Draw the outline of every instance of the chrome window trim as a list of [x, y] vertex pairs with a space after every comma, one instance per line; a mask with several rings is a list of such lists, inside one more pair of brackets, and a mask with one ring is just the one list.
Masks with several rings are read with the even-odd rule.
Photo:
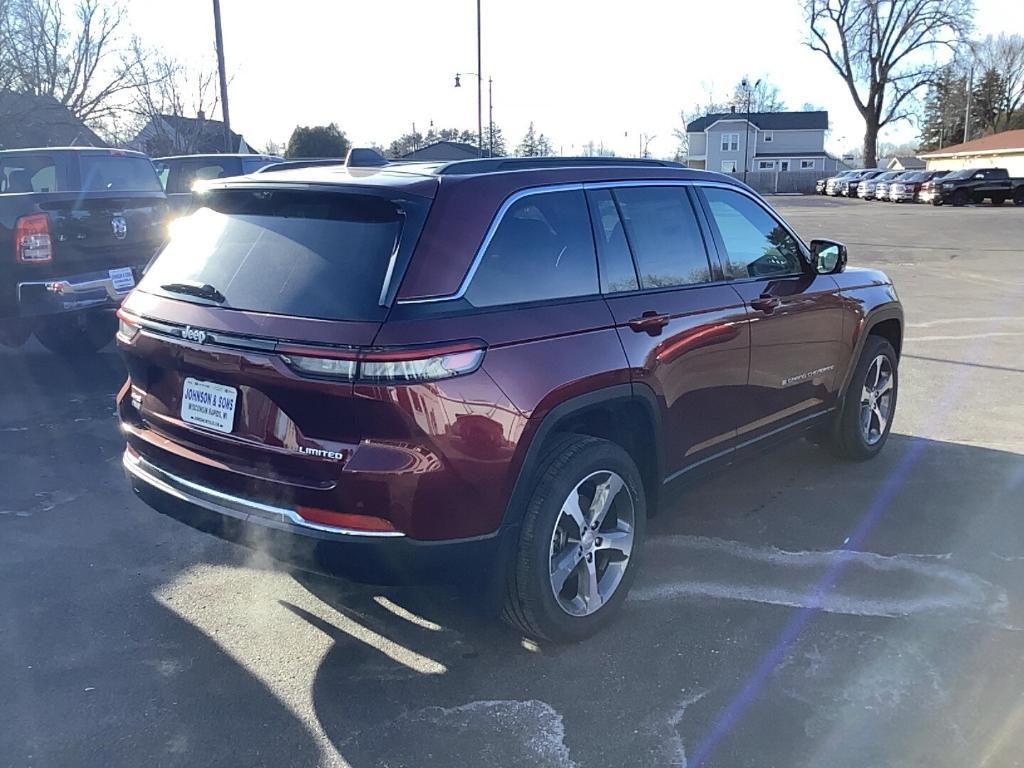
[[[396, 304], [407, 305], [453, 301], [463, 298], [497, 229], [509, 208], [519, 200], [529, 196], [562, 191], [608, 189], [628, 187], [674, 186], [687, 187], [716, 187], [735, 191], [748, 197], [762, 208], [790, 234], [802, 249], [805, 262], [809, 260], [809, 249], [802, 239], [782, 217], [765, 201], [754, 192], [740, 185], [712, 180], [692, 179], [633, 179], [557, 184], [527, 188], [513, 193], [502, 204], [490, 225], [483, 241], [476, 253], [468, 271], [456, 292], [448, 295], [412, 299], [398, 300]], [[730, 283], [736, 280], [726, 280], [718, 282]]]
[[584, 183], [568, 183], [526, 188], [513, 193], [502, 203], [491, 223], [480, 246], [475, 254], [469, 269], [456, 292], [448, 295], [415, 299], [398, 300], [396, 304], [416, 304], [455, 300], [462, 298], [465, 294], [482, 261], [483, 257], [504, 217], [510, 207], [520, 200], [529, 196], [566, 191], [584, 191]]
[[377, 538], [402, 538], [406, 534], [396, 531], [368, 531], [320, 524], [304, 519], [294, 510], [267, 504], [226, 493], [186, 479], [165, 470], [126, 449], [122, 457], [122, 463], [126, 471], [142, 482], [178, 499], [216, 513], [253, 523], [268, 522], [342, 535]]

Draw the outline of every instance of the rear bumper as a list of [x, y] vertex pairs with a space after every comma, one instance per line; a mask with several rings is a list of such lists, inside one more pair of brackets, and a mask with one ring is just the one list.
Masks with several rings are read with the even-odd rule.
[[18, 282], [17, 287], [17, 314], [23, 317], [32, 317], [102, 307], [116, 308], [135, 284], [135, 274], [133, 269], [131, 285], [111, 275], [111, 271], [102, 271], [69, 276], [50, 277], [38, 280]]
[[230, 494], [193, 482], [162, 469], [128, 448], [123, 455], [123, 464], [135, 493], [152, 508], [194, 528], [266, 553], [283, 562], [304, 570], [343, 576], [366, 583], [389, 584], [457, 581], [468, 577], [476, 582], [482, 574], [493, 573], [495, 565], [505, 562], [505, 543], [510, 540], [509, 531], [503, 527], [493, 534], [476, 538], [444, 541], [419, 541], [396, 532], [369, 532], [320, 525], [303, 520], [294, 511]]

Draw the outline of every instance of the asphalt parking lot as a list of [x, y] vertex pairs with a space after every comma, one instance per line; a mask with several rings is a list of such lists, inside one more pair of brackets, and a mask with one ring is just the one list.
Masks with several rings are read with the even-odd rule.
[[0, 355], [0, 766], [694, 766], [1012, 766], [1024, 764], [1024, 277], [1024, 209], [1011, 206], [955, 209], [806, 197], [771, 200], [805, 238], [830, 236], [848, 243], [852, 265], [880, 266], [894, 277], [908, 314], [900, 397], [892, 439], [879, 459], [863, 464], [839, 463], [803, 440], [695, 487], [671, 502], [649, 527], [647, 562], [620, 620], [608, 631], [578, 646], [538, 647], [483, 616], [456, 592], [438, 588], [374, 589], [286, 571], [257, 555], [193, 531], [149, 510], [131, 496], [122, 475], [112, 396], [124, 378], [116, 354], [108, 349], [88, 365], [70, 366], [34, 345]]

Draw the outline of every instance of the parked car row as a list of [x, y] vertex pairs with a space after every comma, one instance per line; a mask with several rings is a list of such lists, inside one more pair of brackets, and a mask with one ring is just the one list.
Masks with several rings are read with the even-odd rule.
[[1024, 178], [1011, 178], [1006, 168], [973, 168], [954, 171], [934, 170], [889, 171], [875, 168], [845, 171], [833, 177], [818, 180], [815, 190], [818, 194], [894, 202], [921, 202], [941, 205], [948, 203], [958, 206], [990, 200], [993, 205], [1000, 205], [1011, 199], [1014, 204], [1024, 206]]

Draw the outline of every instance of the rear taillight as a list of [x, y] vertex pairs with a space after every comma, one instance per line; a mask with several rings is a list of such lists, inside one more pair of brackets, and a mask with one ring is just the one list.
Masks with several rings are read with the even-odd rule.
[[44, 213], [37, 213], [17, 218], [15, 233], [16, 258], [19, 263], [46, 263], [52, 261], [52, 250], [48, 215]]
[[140, 326], [133, 316], [119, 309], [116, 314], [118, 318], [119, 324], [117, 336], [126, 341], [131, 341], [139, 332]]
[[279, 349], [286, 364], [300, 374], [322, 378], [373, 383], [410, 383], [436, 381], [470, 373], [479, 368], [484, 356], [484, 347], [474, 343], [461, 343], [439, 347], [399, 350], [356, 352], [322, 351], [307, 347], [287, 347]]

